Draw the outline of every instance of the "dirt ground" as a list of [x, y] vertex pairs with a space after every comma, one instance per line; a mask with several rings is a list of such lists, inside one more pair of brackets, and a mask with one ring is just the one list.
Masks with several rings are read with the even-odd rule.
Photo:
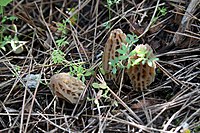
[[[45, 132], [67, 132], [72, 133], [84, 132], [89, 132], [110, 133], [108, 132], [133, 133], [137, 132], [146, 133], [200, 133], [200, 0], [68, 0], [14, 0], [4, 7], [4, 12], [0, 17], [0, 38], [0, 133]], [[108, 41], [110, 34], [115, 29], [121, 29], [125, 35], [134, 35], [133, 41], [135, 41], [130, 48], [133, 50], [137, 44], [147, 44], [151, 47], [156, 58], [160, 58], [156, 62], [155, 77], [154, 82], [149, 85], [146, 90], [140, 91], [136, 91], [131, 84], [126, 72], [118, 74], [123, 77], [121, 81], [106, 80], [102, 71], [102, 58], [105, 53], [104, 48]], [[68, 98], [59, 96], [64, 94], [60, 92], [56, 94], [50, 84], [50, 79], [54, 74], [63, 72], [70, 73], [72, 76], [77, 77], [84, 82], [83, 88], [77, 96], [78, 100], [70, 103]], [[73, 81], [61, 78], [66, 84]], [[73, 91], [72, 87], [68, 86], [69, 90]], [[64, 87], [59, 85], [57, 89]], [[112, 51], [107, 51], [109, 55]]]

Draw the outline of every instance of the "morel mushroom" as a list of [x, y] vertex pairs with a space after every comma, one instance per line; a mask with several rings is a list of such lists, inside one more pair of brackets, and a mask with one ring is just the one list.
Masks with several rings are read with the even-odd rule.
[[116, 50], [121, 48], [122, 47], [122, 43], [126, 44], [126, 33], [125, 35], [121, 29], [116, 29], [112, 31], [111, 31], [110, 35], [105, 45], [103, 56], [102, 62], [103, 66], [103, 68], [106, 74], [105, 75], [105, 79], [108, 80], [113, 80], [115, 81], [119, 79], [118, 75], [119, 76], [122, 75], [118, 73], [116, 74], [112, 74], [112, 68], [109, 64], [110, 60], [115, 58], [119, 56], [119, 54]]
[[[148, 61], [147, 61], [144, 63], [143, 64], [141, 60], [139, 63], [139, 64], [134, 65], [127, 69], [127, 73], [131, 81], [131, 83], [133, 87], [136, 91], [143, 91], [148, 88], [146, 87], [148, 86], [154, 81], [156, 72], [155, 71], [156, 67], [155, 60], [152, 60], [151, 65], [151, 67], [148, 63]], [[151, 59], [155, 58], [152, 48], [147, 44], [143, 45], [143, 44], [136, 46], [134, 50], [136, 51], [136, 53], [142, 49], [146, 51], [147, 51], [145, 58], [150, 59]], [[135, 60], [139, 58], [139, 57], [137, 54], [133, 56], [129, 58], [131, 58]]]
[[78, 100], [85, 87], [86, 87], [84, 83], [76, 78], [71, 76], [67, 73], [60, 73], [52, 76], [50, 80], [50, 87], [52, 90], [54, 95], [55, 95], [60, 98], [68, 101], [73, 104], [77, 103]]

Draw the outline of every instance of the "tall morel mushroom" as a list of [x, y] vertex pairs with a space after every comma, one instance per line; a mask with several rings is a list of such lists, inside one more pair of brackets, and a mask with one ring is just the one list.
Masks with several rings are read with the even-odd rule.
[[105, 79], [108, 80], [112, 80], [116, 81], [118, 80], [120, 75], [121, 75], [120, 72], [116, 74], [113, 74], [112, 72], [112, 68], [109, 64], [110, 60], [115, 58], [119, 56], [119, 54], [116, 50], [121, 48], [123, 43], [126, 44], [126, 34], [120, 29], [113, 29], [115, 30], [111, 31], [110, 35], [105, 45], [103, 56], [102, 62], [103, 66], [103, 68], [106, 74], [105, 75]]

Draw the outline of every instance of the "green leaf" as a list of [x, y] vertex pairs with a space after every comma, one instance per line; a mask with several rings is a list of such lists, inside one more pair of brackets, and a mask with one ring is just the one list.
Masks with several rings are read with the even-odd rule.
[[99, 105], [99, 103], [98, 99], [95, 99], [94, 102], [96, 105]]
[[126, 40], [128, 44], [133, 44], [137, 42], [138, 40], [138, 39], [137, 35], [133, 34], [134, 35], [128, 34], [127, 33], [127, 37]]
[[126, 51], [125, 51], [121, 49], [117, 49], [116, 51], [121, 54], [126, 54]]
[[115, 74], [116, 74], [117, 70], [115, 66], [112, 70], [112, 73]]
[[117, 65], [118, 67], [123, 69], [125, 66], [121, 63], [117, 63]]
[[64, 56], [65, 54], [60, 50], [54, 50], [52, 54], [52, 59], [55, 64], [60, 63], [61, 63], [65, 60]]
[[147, 63], [150, 67], [153, 67], [153, 64], [151, 60], [148, 60]]
[[106, 28], [106, 29], [110, 29], [111, 25], [110, 22], [105, 22], [105, 24], [104, 22], [102, 26]]
[[19, 19], [15, 16], [11, 16], [8, 18], [10, 21], [17, 20]]
[[109, 90], [107, 89], [106, 89], [104, 94], [103, 95], [104, 98], [108, 98], [108, 94]]
[[122, 49], [125, 51], [127, 51], [127, 46], [124, 44], [122, 44]]
[[131, 65], [131, 62], [129, 58], [128, 62], [127, 67], [126, 65], [127, 69], [130, 69]]
[[56, 40], [56, 43], [58, 47], [65, 46], [65, 44], [69, 44], [67, 43], [69, 42], [65, 41], [65, 38], [61, 38], [61, 39]]
[[81, 64], [79, 67], [78, 65], [78, 70], [76, 70], [80, 73], [83, 73], [84, 69]]
[[122, 56], [119, 56], [119, 59], [121, 60], [125, 60], [129, 57], [126, 55]]
[[134, 50], [132, 50], [129, 55], [130, 56], [134, 56], [136, 53], [136, 51]]
[[107, 89], [109, 87], [105, 84], [107, 83], [101, 83], [103, 84], [99, 84], [99, 87], [103, 89]]
[[7, 6], [7, 4], [8, 4], [13, 0], [0, 0], [0, 6]]
[[85, 78], [86, 77], [82, 76], [81, 81], [84, 82], [85, 82]]
[[151, 58], [151, 61], [158, 61], [160, 59], [158, 58]]
[[137, 56], [141, 58], [144, 58], [146, 54], [142, 52], [138, 52], [140, 53], [137, 53]]
[[17, 48], [15, 40], [11, 39], [13, 40], [10, 40], [10, 41], [11, 46], [14, 52], [15, 50], [16, 52]]
[[143, 60], [142, 63], [143, 66], [146, 62], [146, 60]]
[[118, 103], [115, 99], [113, 102], [116, 107], [118, 107]]
[[73, 70], [71, 66], [69, 68], [71, 73]]
[[112, 58], [109, 63], [111, 66], [115, 66], [119, 61], [119, 59], [118, 58], [114, 58], [114, 61]]
[[88, 76], [92, 75], [92, 72], [90, 71], [88, 71], [83, 75]]
[[100, 85], [97, 83], [92, 83], [92, 87], [98, 89], [96, 88], [100, 88]]
[[101, 74], [105, 75], [105, 70], [102, 68], [100, 68], [100, 70]]
[[135, 60], [133, 64], [133, 66], [136, 65], [138, 65], [143, 59], [144, 58], [139, 58]]
[[3, 14], [3, 6], [0, 6], [0, 14]]
[[72, 66], [75, 71], [77, 71], [77, 66], [74, 65]]
[[7, 18], [7, 16], [3, 16], [2, 21], [1, 19], [1, 23], [2, 23], [6, 22]]
[[161, 16], [165, 16], [167, 13], [167, 8], [165, 7], [161, 7], [163, 8], [158, 7], [158, 9], [161, 14]]

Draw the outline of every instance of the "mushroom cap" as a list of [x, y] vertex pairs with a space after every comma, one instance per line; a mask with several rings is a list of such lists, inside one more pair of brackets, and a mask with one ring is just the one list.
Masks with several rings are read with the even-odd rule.
[[105, 79], [108, 80], [112, 80], [116, 81], [121, 74], [120, 73], [120, 72], [116, 74], [112, 74], [112, 68], [109, 64], [110, 60], [115, 58], [116, 57], [120, 56], [120, 55], [116, 50], [121, 48], [123, 43], [126, 44], [126, 34], [120, 29], [116, 29], [112, 30], [108, 39], [105, 45], [102, 61], [103, 68], [106, 74], [105, 75]]
[[60, 98], [68, 101], [73, 104], [77, 103], [78, 100], [81, 94], [86, 87], [84, 83], [76, 78], [72, 76], [71, 76], [67, 73], [60, 73], [53, 75], [50, 80], [50, 87], [52, 90], [53, 94]]
[[[126, 71], [128, 75], [130, 80], [131, 80], [131, 83], [133, 87], [136, 91], [143, 91], [148, 88], [146, 87], [148, 86], [154, 81], [156, 72], [155, 73], [156, 66], [155, 61], [152, 61], [152, 67], [150, 67], [147, 63], [147, 62], [143, 64], [142, 63], [141, 61], [138, 65], [131, 66], [127, 71]], [[136, 51], [144, 48], [149, 52], [151, 52], [149, 58], [153, 58], [154, 56], [152, 48], [147, 44], [144, 45], [142, 44], [135, 47], [135, 49]], [[133, 58], [135, 59], [140, 58], [136, 55], [129, 58]]]

